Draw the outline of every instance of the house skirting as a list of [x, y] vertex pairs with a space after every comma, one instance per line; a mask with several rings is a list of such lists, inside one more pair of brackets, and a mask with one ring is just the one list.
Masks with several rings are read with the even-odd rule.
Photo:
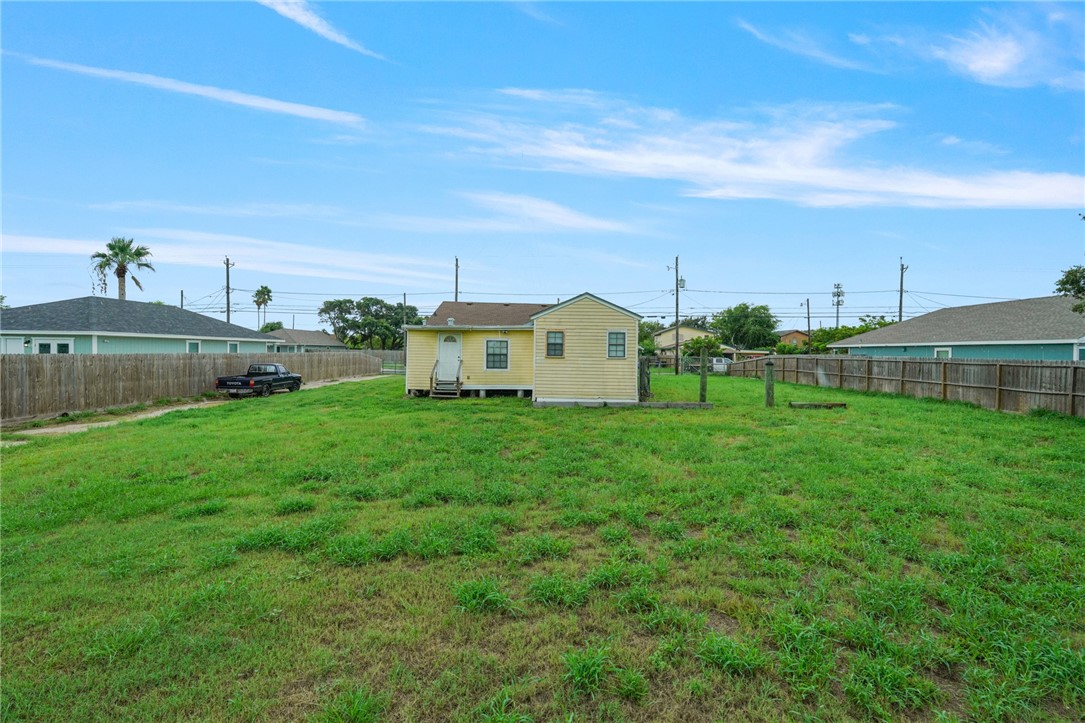
[[572, 399], [550, 398], [537, 398], [534, 402], [533, 406], [537, 408], [542, 407], [605, 407], [628, 406], [635, 406], [639, 404], [639, 400], [633, 399]]

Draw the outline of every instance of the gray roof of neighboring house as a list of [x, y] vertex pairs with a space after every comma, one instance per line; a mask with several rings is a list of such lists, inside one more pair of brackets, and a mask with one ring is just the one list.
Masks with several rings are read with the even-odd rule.
[[797, 329], [784, 329], [774, 331], [774, 334], [778, 336], [784, 336], [788, 334], [792, 334], [797, 333], [807, 337], [807, 332], [803, 330]]
[[291, 344], [307, 346], [325, 346], [347, 348], [344, 344], [333, 335], [322, 331], [298, 330], [285, 328], [267, 332], [272, 336]]
[[933, 312], [832, 343], [830, 347], [884, 346], [966, 343], [991, 343], [1057, 341], [1074, 341], [1085, 338], [1085, 315], [1075, 313], [1070, 309], [1074, 301], [1069, 297], [1053, 296], [939, 309]]
[[454, 319], [454, 325], [458, 327], [467, 326], [481, 326], [504, 327], [527, 326], [531, 324], [531, 316], [553, 305], [547, 304], [471, 302], [453, 302], [445, 301], [426, 319], [425, 326], [438, 327], [448, 326], [448, 318]]
[[0, 312], [0, 328], [3, 332], [22, 333], [38, 332], [88, 334], [103, 333], [123, 335], [132, 334], [239, 340], [275, 341], [274, 337], [259, 332], [168, 305], [92, 296], [12, 308]]

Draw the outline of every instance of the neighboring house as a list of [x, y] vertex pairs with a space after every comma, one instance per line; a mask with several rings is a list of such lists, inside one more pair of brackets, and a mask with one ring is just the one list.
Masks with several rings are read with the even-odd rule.
[[[667, 358], [667, 363], [673, 365], [675, 342], [675, 327], [672, 325], [653, 334], [653, 340], [658, 355]], [[679, 347], [692, 339], [713, 336], [713, 332], [683, 325], [678, 328], [678, 341]]]
[[778, 330], [774, 332], [780, 339], [780, 343], [804, 347], [807, 343], [809, 339], [809, 335], [805, 331], [794, 329]]
[[20, 354], [55, 354], [212, 353], [263, 353], [269, 350], [268, 342], [277, 342], [274, 337], [173, 306], [93, 296], [6, 309], [0, 312], [0, 352]]
[[1065, 360], [1085, 360], [1085, 316], [1071, 311], [1073, 301], [1070, 297], [1055, 296], [946, 308], [829, 344], [829, 348], [869, 356], [883, 356], [972, 359]]
[[634, 404], [638, 402], [638, 329], [640, 316], [586, 292], [554, 305], [513, 303], [443, 302], [423, 325], [406, 326], [406, 392], [413, 395], [458, 396], [463, 392], [476, 392], [480, 396], [499, 391], [530, 395], [538, 403]]
[[[307, 352], [330, 351], [346, 351], [350, 349], [333, 335], [322, 331], [316, 331], [285, 329], [278, 329], [267, 333], [281, 340], [274, 345], [274, 352]], [[269, 345], [268, 350], [272, 350], [273, 346]]]

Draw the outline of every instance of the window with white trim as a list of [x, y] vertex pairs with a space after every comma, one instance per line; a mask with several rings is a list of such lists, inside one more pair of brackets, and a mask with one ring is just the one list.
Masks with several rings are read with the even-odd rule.
[[500, 339], [502, 340], [486, 340], [486, 357], [485, 368], [488, 370], [507, 370], [509, 367], [509, 344], [508, 340]]
[[937, 359], [948, 359], [952, 357], [952, 349], [949, 347], [938, 347], [934, 349], [934, 357]]
[[190, 340], [186, 342], [186, 353], [200, 353], [201, 349], [201, 342], [197, 340]]
[[608, 334], [608, 345], [607, 354], [608, 358], [625, 358], [626, 354], [626, 332], [622, 331], [610, 331]]
[[239, 342], [230, 341], [232, 342], [228, 342], [228, 353], [239, 353]]
[[547, 331], [547, 341], [546, 354], [547, 357], [564, 357], [564, 331]]

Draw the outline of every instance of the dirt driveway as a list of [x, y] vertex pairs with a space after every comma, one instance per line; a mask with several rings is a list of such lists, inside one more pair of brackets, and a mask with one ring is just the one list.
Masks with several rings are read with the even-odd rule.
[[[31, 436], [69, 434], [86, 431], [90, 429], [115, 425], [120, 423], [156, 417], [176, 411], [197, 408], [207, 408], [228, 403], [227, 399], [212, 399], [207, 401], [185, 403], [144, 412], [130, 414], [99, 422], [60, 424], [22, 430], [11, 433], [21, 436]], [[335, 384], [360, 382], [381, 378], [382, 375], [375, 375], [305, 383], [301, 392]], [[3, 441], [3, 446], [23, 443], [23, 440], [10, 439]]]

